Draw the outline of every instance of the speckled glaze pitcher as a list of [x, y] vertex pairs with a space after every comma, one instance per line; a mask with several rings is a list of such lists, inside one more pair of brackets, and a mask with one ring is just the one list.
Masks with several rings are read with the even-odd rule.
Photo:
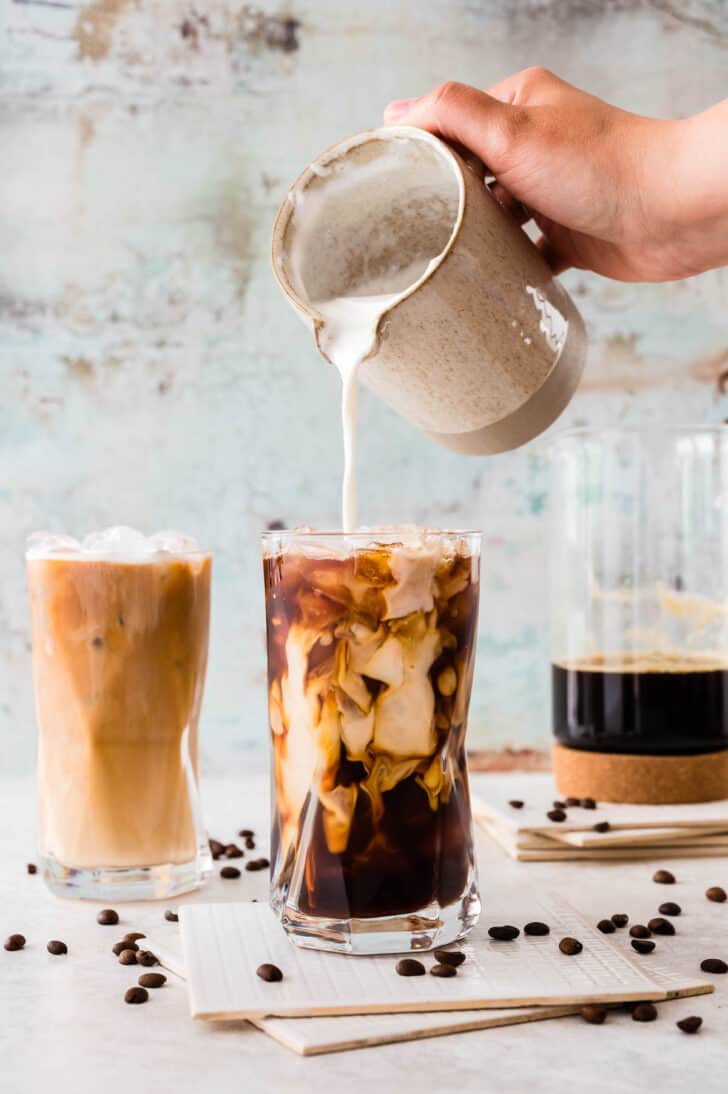
[[[284, 294], [311, 330], [320, 353], [328, 360], [323, 320], [315, 301], [330, 297], [358, 297], [364, 277], [370, 285], [379, 276], [397, 270], [396, 296], [388, 298], [359, 373], [365, 384], [393, 408], [442, 445], [463, 453], [484, 454], [512, 449], [534, 438], [555, 420], [570, 401], [584, 367], [586, 339], [583, 321], [568, 294], [554, 279], [540, 253], [483, 184], [482, 171], [434, 136], [411, 127], [388, 127], [356, 134], [323, 153], [302, 172], [284, 200], [273, 227], [273, 271]], [[402, 285], [402, 275], [415, 270], [415, 281]]]

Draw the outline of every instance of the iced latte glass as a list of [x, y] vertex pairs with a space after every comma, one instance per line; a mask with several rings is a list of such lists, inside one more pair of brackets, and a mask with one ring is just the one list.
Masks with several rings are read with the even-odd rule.
[[197, 887], [210, 867], [210, 857], [199, 809], [197, 782], [197, 736], [207, 657], [211, 560], [193, 541], [176, 533], [161, 533], [148, 539], [130, 529], [110, 529], [79, 542], [66, 537], [39, 535], [31, 537], [26, 558], [32, 617], [34, 681], [38, 729], [39, 848], [44, 879], [60, 895], [112, 900], [162, 898]]
[[356, 953], [400, 952], [448, 943], [464, 935], [476, 923], [480, 909], [472, 833], [465, 740], [475, 650], [479, 586], [479, 534], [418, 531], [347, 533], [273, 532], [263, 537], [266, 602], [273, 803], [271, 901], [287, 931], [298, 945]]

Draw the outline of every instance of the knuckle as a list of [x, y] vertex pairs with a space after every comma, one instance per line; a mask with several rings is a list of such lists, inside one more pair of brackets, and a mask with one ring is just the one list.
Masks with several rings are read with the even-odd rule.
[[521, 71], [518, 75], [518, 81], [519, 85], [523, 91], [531, 91], [541, 87], [553, 81], [554, 75], [550, 70], [542, 66], [531, 66]]
[[437, 86], [432, 93], [432, 103], [435, 108], [448, 108], [459, 101], [462, 95], [464, 85], [456, 81], [445, 81]]

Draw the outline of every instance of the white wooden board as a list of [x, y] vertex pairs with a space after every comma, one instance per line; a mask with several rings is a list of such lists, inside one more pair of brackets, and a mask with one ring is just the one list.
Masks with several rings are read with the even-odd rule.
[[724, 827], [718, 827], [714, 829], [678, 827], [661, 829], [619, 829], [602, 833], [591, 831], [583, 831], [549, 832], [548, 839], [575, 847], [604, 849], [629, 847], [633, 846], [642, 847], [655, 846], [658, 850], [664, 845], [679, 845], [685, 847], [694, 847], [705, 846], [718, 848], [728, 845], [728, 833]]
[[[188, 905], [180, 907], [180, 926], [192, 1016], [203, 1019], [259, 1019], [269, 1016], [293, 1017], [476, 1009], [640, 999], [662, 999], [684, 990], [712, 990], [704, 978], [668, 979], [654, 956], [638, 958], [623, 938], [603, 935], [554, 895], [539, 896], [523, 886], [502, 886], [489, 897], [487, 914], [463, 946], [469, 958], [452, 980], [432, 977], [402, 978], [395, 973], [396, 958], [391, 956], [359, 958], [299, 949], [290, 942], [270, 909], [261, 904]], [[487, 926], [507, 922], [521, 926], [534, 918], [550, 923], [552, 933], [545, 937], [521, 937], [511, 944], [489, 940]], [[273, 962], [284, 971], [284, 981], [271, 984], [258, 979], [254, 970], [263, 962]], [[584, 953], [569, 958], [558, 951], [558, 940], [569, 933], [584, 942]], [[423, 961], [430, 966], [434, 959], [425, 953]]]
[[491, 822], [480, 817], [477, 825], [512, 857], [518, 861], [654, 861], [677, 857], [688, 858], [728, 857], [728, 846], [723, 841], [717, 842], [712, 841], [694, 845], [681, 841], [677, 843], [639, 846], [610, 847], [606, 848], [573, 846], [545, 835], [531, 832], [521, 833], [508, 830], [506, 826]]

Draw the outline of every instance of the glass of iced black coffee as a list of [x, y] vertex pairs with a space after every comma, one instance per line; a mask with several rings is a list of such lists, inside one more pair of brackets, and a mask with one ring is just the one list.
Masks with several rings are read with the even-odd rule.
[[273, 798], [271, 901], [287, 931], [298, 945], [356, 953], [384, 953], [426, 948], [462, 937], [476, 923], [480, 909], [472, 832], [465, 739], [475, 651], [479, 588], [479, 534], [401, 530], [354, 533], [272, 532], [263, 537]]
[[728, 796], [728, 425], [567, 432], [555, 441], [553, 463], [551, 571], [552, 703], [555, 772], [560, 793], [621, 801], [654, 802], [704, 800]]

